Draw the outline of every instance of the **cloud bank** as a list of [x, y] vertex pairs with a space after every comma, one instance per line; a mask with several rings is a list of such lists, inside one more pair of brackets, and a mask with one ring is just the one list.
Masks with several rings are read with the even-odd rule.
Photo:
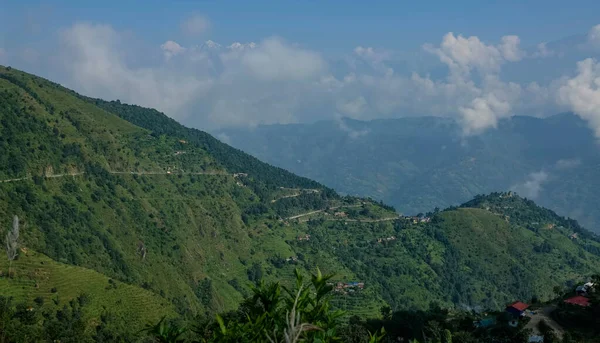
[[548, 181], [549, 177], [548, 173], [542, 170], [543, 171], [535, 172], [529, 174], [528, 178], [524, 183], [515, 185], [510, 189], [522, 196], [533, 200], [537, 199], [541, 192], [543, 184]]
[[[342, 116], [366, 120], [380, 118], [426, 115], [455, 117], [462, 126], [464, 135], [474, 135], [496, 127], [500, 120], [515, 115], [551, 115], [568, 109], [587, 120], [600, 138], [600, 67], [595, 59], [586, 59], [573, 66], [573, 72], [544, 85], [533, 80], [527, 83], [512, 82], [504, 77], [503, 69], [537, 59], [552, 59], [563, 53], [555, 51], [545, 43], [539, 43], [532, 49], [523, 49], [518, 35], [506, 35], [493, 42], [486, 42], [475, 36], [466, 36], [450, 32], [443, 36], [438, 44], [423, 44], [423, 53], [439, 61], [445, 73], [435, 76], [401, 68], [397, 52], [360, 45], [337, 60], [279, 37], [268, 37], [259, 42], [236, 42], [220, 44], [210, 40], [200, 44], [183, 45], [177, 36], [154, 46], [142, 43], [134, 33], [118, 31], [109, 25], [90, 23], [76, 23], [61, 30], [51, 48], [30, 48], [13, 51], [0, 50], [0, 59], [17, 67], [39, 64], [59, 82], [87, 95], [123, 101], [156, 108], [188, 125], [208, 129], [232, 126], [252, 126], [261, 124], [302, 122], [338, 118]], [[205, 36], [210, 28], [210, 20], [200, 15], [194, 15], [181, 23], [181, 34], [187, 37]], [[585, 41], [591, 47], [600, 46], [600, 24], [589, 31]]]

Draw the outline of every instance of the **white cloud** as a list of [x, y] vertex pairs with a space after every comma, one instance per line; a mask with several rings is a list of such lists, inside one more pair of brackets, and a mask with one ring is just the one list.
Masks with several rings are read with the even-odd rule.
[[583, 61], [577, 63], [577, 75], [567, 80], [558, 90], [559, 102], [568, 107], [583, 119], [587, 121], [591, 128], [595, 131], [596, 137], [600, 138], [600, 63], [593, 59], [589, 58]]
[[197, 14], [192, 16], [187, 19], [181, 24], [181, 28], [184, 33], [191, 36], [197, 36], [205, 33], [210, 27], [210, 21], [204, 16]]
[[311, 79], [323, 72], [325, 69], [326, 64], [319, 54], [311, 51], [297, 48], [287, 45], [281, 40], [277, 38], [270, 38], [261, 43], [259, 49], [252, 49], [242, 56], [242, 64], [252, 73], [258, 78], [262, 80], [302, 80]]
[[336, 119], [337, 124], [339, 129], [347, 133], [349, 138], [354, 139], [367, 135], [371, 132], [367, 129], [359, 130], [355, 130], [348, 126], [344, 120], [344, 119], [338, 116]]
[[[207, 129], [228, 126], [249, 126], [274, 123], [289, 123], [335, 118], [339, 115], [365, 120], [376, 118], [423, 115], [449, 116], [458, 118], [468, 136], [496, 126], [501, 119], [516, 114], [539, 114], [550, 103], [554, 104], [555, 92], [548, 86], [533, 82], [521, 85], [503, 80], [501, 73], [503, 65], [516, 62], [526, 57], [520, 49], [518, 36], [505, 36], [495, 43], [482, 42], [477, 36], [465, 37], [451, 33], [445, 35], [438, 46], [426, 45], [425, 49], [436, 56], [425, 56], [434, 61], [437, 57], [447, 68], [447, 75], [432, 76], [404, 70], [398, 53], [368, 46], [357, 46], [340, 60], [326, 61], [319, 52], [287, 42], [279, 38], [268, 38], [260, 42], [220, 44], [210, 40], [198, 45], [183, 45], [175, 38], [157, 46], [146, 47], [130, 32], [120, 32], [107, 25], [77, 24], [62, 31], [60, 41], [47, 51], [38, 50], [50, 60], [61, 60], [61, 66], [51, 66], [61, 78], [55, 80], [88, 95], [119, 100], [156, 108], [187, 124]], [[197, 15], [181, 25], [187, 34], [202, 34], [209, 26], [207, 19]]]
[[595, 26], [588, 32], [588, 34], [587, 38], [589, 43], [595, 48], [600, 48], [600, 24], [599, 24]]
[[[443, 93], [449, 101], [450, 107], [455, 106], [449, 111], [458, 114], [463, 125], [463, 131], [465, 135], [478, 134], [490, 128], [495, 128], [500, 119], [513, 115], [513, 108], [518, 105], [523, 91], [520, 85], [513, 83], [500, 81], [499, 74], [503, 63], [520, 61], [526, 54], [519, 48], [520, 40], [518, 36], [503, 36], [499, 45], [490, 45], [486, 44], [474, 36], [466, 38], [460, 35], [456, 36], [451, 32], [445, 35], [439, 47], [434, 47], [429, 44], [424, 46], [425, 50], [437, 55], [450, 69], [450, 73], [446, 82], [435, 82], [419, 76], [412, 76], [414, 80], [430, 94]], [[478, 85], [472, 78], [472, 71], [477, 71], [480, 81]]]
[[555, 51], [549, 50], [547, 47], [546, 43], [542, 42], [537, 45], [537, 50], [532, 54], [531, 55], [532, 58], [545, 58], [554, 56], [556, 54]]
[[375, 49], [371, 47], [366, 47], [358, 46], [354, 49], [354, 53], [358, 56], [367, 60], [371, 61], [375, 63], [379, 63], [389, 59], [390, 56], [389, 53], [381, 51], [375, 51]]
[[463, 107], [459, 107], [459, 111], [462, 116], [463, 126], [465, 134], [475, 134], [480, 133], [488, 128], [497, 126], [498, 119], [508, 114], [512, 106], [506, 101], [499, 100], [492, 92], [483, 97], [478, 97], [474, 99], [469, 106]]
[[233, 50], [243, 50], [254, 49], [258, 46], [255, 42], [245, 43], [235, 42], [230, 45], [226, 48]]
[[502, 37], [502, 43], [498, 46], [501, 52], [504, 59], [511, 62], [515, 62], [521, 60], [525, 54], [524, 52], [519, 49], [520, 40], [518, 36], [512, 35]]
[[514, 185], [511, 190], [516, 192], [520, 195], [527, 198], [534, 200], [538, 197], [543, 189], [543, 184], [548, 181], [549, 177], [548, 173], [544, 171], [540, 171], [538, 172], [534, 172], [530, 174], [525, 182], [521, 184]]
[[186, 49], [177, 43], [177, 42], [170, 40], [164, 43], [160, 46], [163, 51], [164, 55], [167, 60], [171, 59], [171, 57], [175, 56], [184, 52]]
[[474, 36], [466, 38], [461, 35], [455, 36], [451, 31], [443, 37], [441, 45], [436, 48], [429, 44], [424, 45], [425, 50], [438, 55], [441, 61], [447, 65], [455, 76], [463, 76], [475, 69], [481, 74], [495, 73], [499, 72], [501, 64], [507, 61], [517, 61], [522, 58], [523, 53], [519, 48], [519, 38], [516, 36], [506, 36], [502, 37], [502, 43], [497, 46], [484, 44], [478, 37]]
[[184, 108], [185, 104], [210, 85], [210, 80], [200, 80], [184, 75], [174, 75], [162, 70], [146, 68], [133, 68], [125, 63], [123, 47], [127, 45], [123, 41], [123, 37], [111, 27], [106, 25], [95, 25], [82, 23], [65, 30], [61, 34], [61, 46], [63, 67], [70, 77], [68, 81], [85, 94], [112, 99], [118, 98], [122, 100], [156, 108], [176, 116]]
[[366, 108], [368, 105], [366, 100], [363, 96], [359, 96], [355, 98], [347, 101], [343, 100], [338, 101], [337, 106], [337, 110], [344, 114], [348, 116], [356, 119], [360, 118], [361, 113], [364, 113]]

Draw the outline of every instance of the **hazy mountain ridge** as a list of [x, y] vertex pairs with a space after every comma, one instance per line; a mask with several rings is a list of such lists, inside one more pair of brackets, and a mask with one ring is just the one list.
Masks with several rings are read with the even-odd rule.
[[[305, 124], [262, 126], [252, 129], [229, 129], [220, 131], [218, 136], [266, 161], [327, 184], [342, 193], [370, 196], [394, 205], [399, 211], [410, 214], [427, 211], [434, 207], [445, 207], [460, 204], [478, 194], [512, 189], [564, 215], [576, 218], [592, 230], [598, 230], [600, 217], [594, 204], [600, 187], [593, 175], [600, 164], [600, 152], [592, 132], [583, 120], [573, 114], [565, 113], [546, 118], [516, 117], [500, 121], [497, 129], [491, 129], [478, 136], [464, 137], [458, 124], [450, 118], [420, 117], [375, 120], [368, 122], [346, 119]], [[532, 181], [536, 174], [541, 177]]]

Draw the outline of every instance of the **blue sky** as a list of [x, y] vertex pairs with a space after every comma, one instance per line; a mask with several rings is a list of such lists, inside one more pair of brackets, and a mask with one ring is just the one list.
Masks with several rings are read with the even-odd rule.
[[211, 28], [205, 38], [224, 42], [260, 40], [265, 37], [276, 35], [317, 49], [335, 52], [350, 49], [357, 45], [363, 45], [410, 50], [418, 49], [424, 42], [435, 42], [448, 31], [470, 35], [477, 34], [482, 40], [492, 40], [507, 34], [518, 34], [525, 45], [551, 41], [572, 35], [585, 33], [596, 23], [600, 9], [600, 1], [577, 1], [569, 2], [553, 0], [507, 1], [342, 1], [278, 1], [274, 0], [232, 1], [155, 1], [113, 1], [74, 1], [60, 0], [54, 1], [4, 0], [3, 26], [21, 29], [23, 20], [28, 17], [53, 29], [77, 21], [87, 21], [108, 23], [119, 29], [132, 29], [149, 41], [161, 42], [178, 35], [177, 28], [181, 20], [194, 13], [201, 13], [211, 20]]
[[497, 126], [498, 121], [514, 115], [548, 116], [564, 111], [572, 111], [588, 121], [600, 136], [600, 19], [600, 1], [590, 1], [463, 1], [251, 1], [53, 1], [3, 0], [0, 19], [0, 63], [44, 76], [87, 95], [125, 101], [159, 109], [185, 124], [209, 130], [229, 126], [251, 126], [263, 124], [304, 122], [345, 117], [366, 120], [380, 118], [428, 115], [453, 117], [463, 124], [465, 135], [477, 134]]

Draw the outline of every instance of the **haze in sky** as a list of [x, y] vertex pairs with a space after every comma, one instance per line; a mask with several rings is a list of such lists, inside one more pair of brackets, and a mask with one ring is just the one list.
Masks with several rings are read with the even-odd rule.
[[546, 116], [570, 110], [586, 120], [600, 137], [600, 65], [596, 59], [600, 54], [600, 4], [596, 1], [506, 1], [490, 4], [479, 1], [433, 1], [410, 4], [396, 1], [355, 2], [341, 1], [136, 1], [11, 1], [4, 0], [0, 15], [0, 64], [9, 65], [50, 78], [87, 95], [153, 107], [188, 125], [210, 130], [222, 127], [301, 122], [344, 117], [364, 119], [430, 115], [455, 117], [460, 121], [465, 135], [476, 134], [496, 126], [499, 119], [515, 115]]

